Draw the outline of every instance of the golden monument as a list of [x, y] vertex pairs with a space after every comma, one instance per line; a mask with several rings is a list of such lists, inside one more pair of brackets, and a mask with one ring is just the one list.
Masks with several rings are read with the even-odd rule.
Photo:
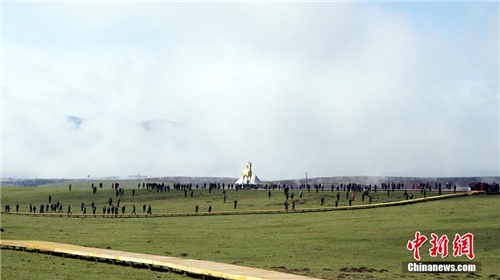
[[262, 181], [252, 172], [252, 162], [248, 161], [246, 165], [246, 169], [243, 170], [242, 175], [235, 183], [235, 185], [243, 186], [243, 188], [254, 188], [263, 185]]
[[243, 182], [247, 182], [251, 181], [252, 177], [252, 164], [249, 160], [246, 165], [246, 169], [243, 170], [242, 174]]

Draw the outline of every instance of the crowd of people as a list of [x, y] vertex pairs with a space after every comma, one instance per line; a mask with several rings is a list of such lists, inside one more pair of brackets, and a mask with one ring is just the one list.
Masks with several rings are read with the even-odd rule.
[[[284, 200], [283, 205], [287, 211], [291, 208], [292, 212], [296, 210], [297, 199], [302, 199], [305, 192], [310, 193], [312, 189], [315, 193], [337, 190], [335, 206], [338, 206], [341, 199], [341, 192], [345, 192], [345, 199], [350, 207], [356, 199], [356, 195], [360, 196], [363, 203], [367, 198], [370, 205], [372, 201], [371, 192], [376, 192], [379, 190], [387, 192], [387, 196], [396, 190], [404, 192], [402, 197], [407, 200], [414, 198], [413, 191], [420, 191], [424, 198], [427, 197], [427, 193], [433, 190], [438, 191], [440, 195], [443, 189], [456, 192], [457, 186], [449, 183], [442, 184], [440, 183], [431, 184], [427, 182], [416, 183], [410, 186], [405, 186], [403, 182], [380, 183], [380, 187], [375, 184], [343, 183], [336, 185], [325, 186], [325, 184], [301, 184], [296, 186], [291, 184], [269, 184], [259, 187], [262, 189], [267, 190], [266, 194], [270, 200], [273, 195], [273, 191], [283, 191]], [[222, 190], [223, 198], [223, 203], [226, 203], [226, 190], [233, 190], [238, 191], [242, 186], [222, 183], [186, 184], [177, 183], [172, 185], [156, 182], [143, 182], [137, 184], [137, 189], [145, 189], [150, 192], [159, 192], [182, 191], [185, 198], [189, 197], [194, 198], [194, 189], [208, 190], [210, 194], [214, 190]], [[110, 197], [102, 207], [102, 215], [116, 216], [120, 214], [137, 215], [136, 206], [132, 204], [130, 213], [127, 213], [127, 206], [124, 205], [120, 206], [121, 200], [125, 195], [125, 189], [121, 187], [119, 182], [112, 182], [110, 188], [115, 190], [116, 202]], [[52, 196], [48, 195], [48, 203], [43, 203], [38, 206], [31, 204], [29, 206], [29, 213], [35, 214], [52, 213], [63, 213], [63, 205], [60, 201], [52, 202]], [[499, 183], [474, 182], [469, 184], [469, 190], [483, 191], [487, 193], [499, 193]], [[142, 204], [142, 211], [144, 215], [152, 215], [152, 205]], [[97, 192], [97, 188], [103, 188], [103, 183], [96, 184], [92, 183], [91, 187], [93, 195]], [[97, 206], [93, 200], [90, 204], [91, 214], [97, 215]], [[81, 201], [80, 210], [82, 214], [87, 214], [87, 205]], [[323, 194], [319, 200], [318, 204], [323, 207], [327, 201]], [[11, 208], [10, 204], [5, 204], [5, 213], [11, 212]], [[72, 215], [71, 206], [67, 204], [67, 215]], [[235, 210], [238, 206], [238, 200], [234, 198], [233, 205]], [[137, 190], [133, 187], [130, 195], [135, 196]], [[15, 211], [19, 212], [20, 204], [15, 204]], [[195, 204], [195, 212], [198, 213], [200, 207]], [[212, 205], [209, 204], [207, 211], [212, 212]], [[69, 192], [73, 186], [69, 183]]]
[[475, 191], [483, 191], [489, 194], [494, 193], [500, 193], [500, 188], [499, 183], [495, 183], [479, 182], [472, 182], [474, 183], [470, 183], [469, 186], [470, 190]]

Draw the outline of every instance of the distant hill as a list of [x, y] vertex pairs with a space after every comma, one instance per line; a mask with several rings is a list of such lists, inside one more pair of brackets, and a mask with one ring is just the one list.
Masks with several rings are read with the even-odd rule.
[[[355, 183], [369, 185], [379, 185], [384, 182], [387, 183], [392, 182], [396, 183], [403, 182], [405, 186], [409, 187], [416, 183], [428, 183], [432, 185], [439, 183], [444, 184], [449, 183], [462, 189], [468, 187], [469, 182], [500, 182], [500, 177], [496, 176], [480, 177], [412, 177], [376, 176], [341, 176], [337, 177], [328, 177], [308, 178], [307, 183], [312, 185], [317, 184], [322, 184], [329, 188], [332, 184], [336, 186], [342, 184]], [[225, 177], [198, 177], [176, 176], [169, 176], [165, 177], [154, 177], [140, 178], [140, 181], [159, 181], [171, 183], [178, 183], [185, 184], [190, 183], [194, 184], [215, 183], [233, 184], [239, 178]], [[15, 186], [30, 187], [34, 187], [42, 185], [58, 183], [70, 181], [84, 181], [87, 179], [17, 179], [10, 178], [6, 179], [1, 179], [1, 183]], [[265, 181], [274, 184], [283, 184], [296, 186], [306, 183], [306, 178], [292, 179]], [[91, 178], [91, 180], [111, 180], [115, 181], [138, 180], [133, 175], [124, 177], [117, 176], [96, 178]]]
[[159, 181], [173, 183], [187, 184], [189, 183], [196, 184], [213, 183], [228, 184], [232, 184], [238, 180], [238, 178], [224, 177], [186, 177], [176, 176], [174, 177], [160, 177], [148, 178], [144, 180], [147, 181]]
[[174, 121], [161, 118], [156, 118], [158, 119], [152, 119], [140, 121], [139, 124], [144, 130], [149, 131], [166, 131], [164, 130], [170, 131], [173, 129], [177, 129], [183, 126], [179, 123]]
[[8, 178], [6, 179], [1, 179], [2, 184], [5, 184], [13, 186], [28, 187], [34, 187], [38, 186], [43, 185], [58, 183], [70, 181], [82, 181], [85, 179], [22, 179], [12, 178]]
[[[382, 183], [394, 182], [395, 183], [404, 183], [405, 187], [413, 185], [416, 183], [428, 183], [434, 186], [437, 182], [443, 184], [449, 183], [453, 185], [457, 185], [457, 188], [467, 188], [469, 183], [474, 182], [500, 182], [500, 177], [490, 176], [492, 177], [407, 177], [385, 176], [341, 176], [339, 177], [328, 177], [308, 178], [307, 183], [311, 185], [320, 184], [330, 187], [332, 184], [336, 186], [342, 183], [344, 184], [355, 183], [369, 185], [380, 185]], [[296, 186], [301, 184], [305, 184], [306, 180], [305, 178], [293, 179], [271, 181], [277, 183], [290, 185], [291, 184]]]

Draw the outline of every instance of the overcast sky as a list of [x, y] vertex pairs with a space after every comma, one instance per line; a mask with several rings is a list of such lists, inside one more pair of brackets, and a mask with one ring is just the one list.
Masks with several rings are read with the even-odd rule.
[[252, 160], [254, 173], [264, 180], [308, 177], [351, 175], [437, 176], [499, 176], [499, 3], [3, 3], [2, 120], [2, 177], [76, 178], [141, 174], [152, 176], [220, 176], [239, 177], [248, 160]]

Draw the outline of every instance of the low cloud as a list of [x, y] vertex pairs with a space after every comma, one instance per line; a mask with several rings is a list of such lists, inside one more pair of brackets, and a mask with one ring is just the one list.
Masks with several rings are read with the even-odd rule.
[[[4, 24], [28, 35], [26, 41], [9, 34], [4, 40], [2, 126], [2, 177], [86, 177], [141, 174], [155, 176], [183, 175], [192, 176], [239, 176], [247, 160], [254, 161], [254, 171], [262, 180], [303, 177], [306, 170], [311, 177], [345, 175], [457, 176], [499, 175], [498, 25], [486, 24], [480, 35], [464, 32], [462, 41], [440, 36], [439, 31], [424, 33], [402, 14], [387, 11], [377, 5], [337, 3], [213, 3], [184, 5], [164, 3], [160, 5], [143, 5], [138, 11], [127, 4], [102, 7], [116, 11], [112, 15], [97, 14], [102, 30], [89, 23], [96, 14], [93, 8], [76, 15], [77, 7], [65, 6], [65, 13], [50, 9], [42, 16], [25, 6], [36, 19], [43, 20], [40, 28], [33, 22], [20, 26], [7, 18]], [[35, 43], [29, 39], [40, 29], [55, 39]], [[66, 35], [64, 43], [57, 39], [62, 33]]]

